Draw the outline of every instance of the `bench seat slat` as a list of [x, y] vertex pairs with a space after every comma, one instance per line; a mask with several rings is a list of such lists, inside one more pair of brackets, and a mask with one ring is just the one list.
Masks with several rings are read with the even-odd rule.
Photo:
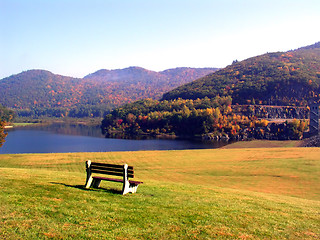
[[135, 185], [142, 184], [144, 182], [138, 181], [129, 180], [130, 183]]
[[[95, 176], [92, 178], [97, 179], [110, 181], [119, 182], [123, 182], [123, 180], [121, 179], [112, 178], [108, 178], [96, 176]], [[136, 184], [134, 185], [138, 184], [142, 184], [144, 182], [138, 181], [129, 180], [129, 182], [132, 184]]]
[[110, 181], [117, 182], [123, 182], [123, 180], [121, 179], [112, 178], [108, 178], [95, 176], [94, 175], [93, 179], [97, 179]]

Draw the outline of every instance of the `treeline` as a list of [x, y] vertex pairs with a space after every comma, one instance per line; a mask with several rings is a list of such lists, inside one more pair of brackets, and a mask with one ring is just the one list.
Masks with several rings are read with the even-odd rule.
[[232, 100], [230, 97], [219, 97], [211, 98], [207, 98], [192, 100], [179, 99], [167, 101], [168, 100], [160, 101], [148, 99], [135, 102], [114, 110], [103, 119], [102, 124], [102, 130], [108, 136], [132, 136], [130, 137], [145, 135], [164, 135], [184, 137], [199, 137], [213, 139], [244, 139], [248, 138], [289, 139], [301, 139], [304, 130], [307, 128], [307, 121], [295, 120], [281, 124], [269, 124], [268, 120], [260, 119], [253, 115], [247, 117], [239, 112], [233, 111], [231, 106]]
[[102, 118], [111, 111], [112, 107], [107, 105], [80, 105], [80, 106], [69, 108], [56, 107], [50, 108], [38, 108], [34, 107], [30, 109], [17, 109], [16, 112], [19, 117], [22, 118], [36, 119], [45, 117], [52, 118], [63, 118], [67, 117], [76, 118]]

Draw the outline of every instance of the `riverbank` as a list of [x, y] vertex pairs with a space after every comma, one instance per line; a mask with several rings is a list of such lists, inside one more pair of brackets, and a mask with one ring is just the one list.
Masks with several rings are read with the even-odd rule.
[[[200, 136], [188, 137], [189, 136], [179, 137], [174, 135], [164, 134], [153, 135], [147, 134], [134, 137], [128, 137], [126, 138], [122, 135], [117, 134], [117, 132], [113, 132], [115, 133], [108, 136], [111, 137], [116, 137], [124, 139], [161, 139], [184, 140], [192, 140], [204, 142], [216, 142], [221, 143], [221, 148], [227, 149], [240, 148], [277, 148], [286, 147], [284, 148], [293, 147], [305, 147], [308, 141], [307, 139], [301, 140], [273, 140], [257, 139], [245, 140], [231, 141], [226, 139], [216, 140], [206, 140]], [[310, 147], [312, 145], [307, 145]]]
[[302, 143], [302, 141], [300, 140], [288, 140], [284, 141], [268, 140], [253, 140], [249, 141], [240, 141], [231, 143], [222, 147], [222, 148], [226, 149], [241, 148], [281, 148], [296, 147], [300, 147]]
[[14, 123], [10, 123], [10, 125], [5, 126], [4, 129], [11, 130], [9, 129], [22, 128], [27, 127], [38, 126], [42, 126], [48, 124], [52, 124], [50, 123], [24, 123], [16, 122]]
[[36, 120], [28, 122], [14, 122], [4, 128], [8, 128], [24, 127], [37, 126], [42, 125], [40, 126], [55, 124], [76, 124], [88, 126], [100, 126], [101, 124], [101, 120], [99, 119], [71, 119], [67, 118], [69, 119], [60, 119], [40, 120]]
[[301, 146], [306, 147], [320, 147], [320, 135], [318, 135], [308, 138], [304, 139], [302, 142]]

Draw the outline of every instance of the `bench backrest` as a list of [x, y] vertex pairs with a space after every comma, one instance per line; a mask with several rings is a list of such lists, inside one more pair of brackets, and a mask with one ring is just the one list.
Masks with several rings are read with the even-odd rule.
[[123, 165], [109, 164], [93, 162], [89, 161], [87, 161], [87, 172], [88, 170], [92, 173], [104, 174], [109, 175], [120, 176], [122, 177], [126, 175], [127, 178], [134, 178], [134, 173], [133, 166]]

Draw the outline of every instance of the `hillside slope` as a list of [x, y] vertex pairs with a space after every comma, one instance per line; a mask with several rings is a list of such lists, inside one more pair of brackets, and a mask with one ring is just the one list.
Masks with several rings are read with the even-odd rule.
[[130, 67], [130, 68], [114, 70], [100, 70], [81, 79], [58, 75], [44, 70], [30, 70], [0, 80], [0, 104], [18, 110], [19, 113], [26, 116], [31, 115], [43, 115], [56, 116], [75, 115], [79, 117], [92, 116], [104, 116], [104, 112], [123, 104], [144, 98], [160, 98], [162, 94], [176, 87], [208, 74], [217, 69], [211, 68], [200, 69], [194, 68], [182, 68], [172, 69], [161, 72], [156, 72], [136, 67]]
[[81, 79], [72, 78], [54, 74], [48, 71], [42, 70], [30, 70], [4, 79], [0, 81], [0, 89], [1, 103], [8, 107], [22, 109], [33, 107], [45, 107], [70, 106], [73, 102], [75, 98], [79, 98], [82, 93], [80, 88], [81, 84]]
[[254, 102], [262, 104], [283, 105], [305, 105], [310, 99], [319, 101], [320, 85], [320, 42], [313, 45], [286, 52], [269, 53], [259, 56], [250, 58], [241, 62], [237, 62], [225, 68], [197, 80], [193, 82], [179, 87], [163, 95], [163, 99], [167, 100], [180, 98], [187, 99], [194, 99], [206, 97], [215, 97], [216, 95], [225, 96], [229, 95], [233, 98], [233, 103], [245, 104]]

